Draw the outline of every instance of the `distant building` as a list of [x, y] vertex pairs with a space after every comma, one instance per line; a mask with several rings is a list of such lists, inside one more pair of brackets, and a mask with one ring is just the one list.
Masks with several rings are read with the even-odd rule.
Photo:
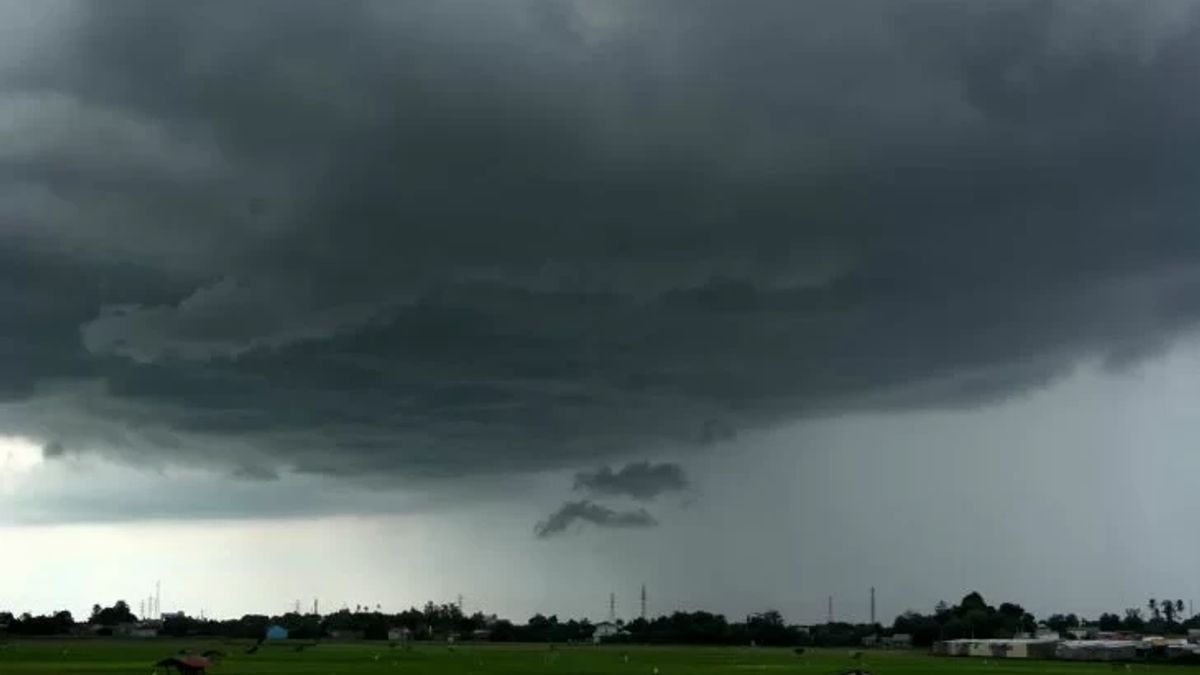
[[284, 627], [277, 624], [273, 624], [267, 628], [265, 636], [267, 640], [286, 640], [288, 637], [288, 630]]
[[121, 623], [114, 627], [112, 633], [114, 637], [135, 638], [150, 638], [158, 636], [158, 631], [156, 627], [148, 623]]
[[598, 643], [606, 639], [609, 639], [624, 633], [620, 626], [611, 622], [606, 621], [596, 624], [593, 634], [593, 642]]
[[335, 629], [329, 631], [329, 637], [334, 640], [360, 640], [364, 639], [364, 632], [360, 630], [344, 629]]
[[1089, 661], [1129, 661], [1138, 658], [1143, 652], [1143, 643], [1129, 640], [1068, 640], [1057, 643], [1056, 655], [1058, 659]]
[[1058, 643], [1053, 640], [1025, 639], [958, 639], [934, 643], [933, 654], [943, 656], [982, 657], [987, 658], [1022, 658], [1049, 659], [1055, 657]]
[[[100, 634], [105, 628], [99, 624], [87, 623], [85, 624], [75, 624], [71, 630], [71, 635], [79, 637], [95, 636]], [[0, 635], [3, 635], [3, 626], [0, 626]]]
[[879, 645], [885, 648], [910, 648], [913, 642], [911, 634], [898, 633], [891, 636], [885, 636], [879, 639]]
[[412, 631], [406, 627], [398, 627], [394, 628], [390, 628], [388, 632], [388, 641], [401, 642], [411, 639], [412, 635]]

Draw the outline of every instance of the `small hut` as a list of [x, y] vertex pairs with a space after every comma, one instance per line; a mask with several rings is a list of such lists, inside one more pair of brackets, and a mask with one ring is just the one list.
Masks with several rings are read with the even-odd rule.
[[206, 669], [214, 665], [211, 659], [191, 654], [167, 657], [155, 663], [155, 672], [169, 674], [173, 671], [182, 675], [205, 675]]

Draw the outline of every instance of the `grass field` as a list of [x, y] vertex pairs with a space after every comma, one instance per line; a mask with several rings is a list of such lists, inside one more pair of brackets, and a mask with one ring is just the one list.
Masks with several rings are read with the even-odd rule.
[[[0, 675], [17, 675], [71, 673], [110, 673], [149, 674], [155, 661], [184, 647], [196, 652], [216, 648], [229, 654], [223, 662], [209, 671], [212, 675], [231, 675], [257, 673], [307, 673], [329, 675], [380, 673], [518, 675], [654, 675], [656, 667], [659, 675], [709, 675], [731, 673], [778, 675], [783, 673], [832, 674], [853, 666], [848, 650], [810, 650], [801, 657], [786, 649], [749, 648], [645, 647], [572, 647], [473, 645], [455, 647], [420, 645], [408, 649], [390, 648], [384, 643], [324, 643], [297, 653], [292, 645], [266, 646], [251, 656], [243, 653], [245, 645], [211, 641], [30, 640], [0, 644]], [[877, 675], [926, 675], [932, 673], [1052, 673], [1075, 674], [1127, 672], [1122, 665], [1013, 660], [1005, 661], [935, 657], [916, 652], [865, 652], [863, 666]], [[1139, 674], [1200, 672], [1199, 667], [1136, 664], [1130, 669]]]

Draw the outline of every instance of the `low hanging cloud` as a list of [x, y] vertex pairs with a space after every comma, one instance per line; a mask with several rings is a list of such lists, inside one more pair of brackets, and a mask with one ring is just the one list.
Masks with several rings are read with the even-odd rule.
[[574, 490], [605, 496], [627, 496], [640, 501], [649, 501], [666, 492], [685, 490], [689, 484], [684, 470], [680, 465], [673, 463], [653, 463], [646, 461], [629, 463], [615, 471], [610, 467], [606, 466], [591, 472], [580, 472], [575, 476]]
[[54, 459], [62, 457], [66, 454], [66, 448], [60, 442], [52, 441], [42, 445], [42, 453], [43, 459]]
[[586, 523], [603, 528], [644, 528], [658, 526], [658, 521], [644, 509], [620, 511], [586, 500], [566, 502], [566, 503], [544, 520], [535, 525], [534, 532], [538, 538], [549, 538], [567, 533], [573, 524]]
[[250, 481], [276, 481], [280, 478], [279, 473], [275, 470], [270, 468], [257, 465], [246, 465], [235, 469], [230, 473], [230, 477], [241, 480]]

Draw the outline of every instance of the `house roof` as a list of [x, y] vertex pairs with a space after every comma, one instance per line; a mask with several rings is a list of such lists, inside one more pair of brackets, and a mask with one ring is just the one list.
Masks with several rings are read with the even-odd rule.
[[174, 656], [165, 658], [156, 663], [157, 666], [166, 666], [183, 665], [189, 668], [204, 669], [211, 667], [213, 662], [210, 659], [196, 655], [184, 655], [182, 656]]

